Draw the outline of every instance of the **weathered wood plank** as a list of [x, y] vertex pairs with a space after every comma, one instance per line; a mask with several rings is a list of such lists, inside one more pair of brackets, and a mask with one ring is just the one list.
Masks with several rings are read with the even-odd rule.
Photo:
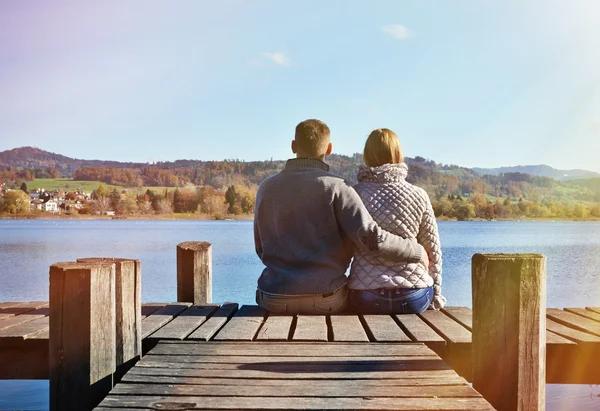
[[292, 337], [294, 341], [328, 341], [328, 329], [326, 321], [326, 316], [322, 315], [298, 315], [296, 326]]
[[584, 317], [593, 320], [600, 322], [600, 313], [597, 313], [593, 311], [582, 308], [565, 308], [564, 310]]
[[302, 397], [306, 398], [315, 397], [319, 398], [336, 397], [366, 397], [417, 398], [453, 398], [457, 397], [470, 398], [481, 398], [480, 394], [470, 387], [461, 385], [437, 386], [421, 386], [417, 389], [411, 386], [395, 386], [392, 391], [389, 387], [375, 386], [361, 387], [360, 389], [343, 387], [339, 385], [331, 387], [324, 387], [319, 384], [315, 384], [308, 390], [303, 386], [264, 386], [259, 390], [254, 386], [200, 385], [191, 385], [179, 384], [173, 385], [128, 383], [118, 385], [111, 391], [111, 395], [147, 395], [170, 396], [227, 397]]
[[390, 315], [363, 315], [362, 317], [366, 328], [372, 339], [377, 342], [408, 342], [412, 341], [409, 336], [407, 336]]
[[547, 309], [547, 317], [555, 321], [556, 322], [577, 330], [600, 336], [600, 322], [595, 321], [570, 312], [557, 309]]
[[331, 324], [333, 341], [344, 342], [368, 342], [369, 339], [359, 318], [357, 315], [331, 315], [330, 320]]
[[264, 322], [266, 311], [258, 306], [244, 305], [237, 312], [214, 337], [214, 340], [219, 341], [249, 341], [253, 340], [258, 330]]
[[[268, 362], [256, 369], [251, 369], [254, 365], [250, 364], [246, 367], [240, 367], [233, 369], [204, 369], [194, 366], [199, 364], [171, 363], [152, 364], [148, 362], [140, 363], [128, 372], [139, 374], [141, 369], [147, 369], [147, 375], [158, 375], [181, 376], [212, 378], [230, 378], [297, 379], [320, 380], [343, 379], [353, 380], [358, 379], [383, 379], [422, 378], [443, 378], [457, 375], [452, 369], [441, 369], [435, 370], [429, 369], [417, 370], [367, 371], [369, 370], [348, 371], [334, 370], [315, 371], [311, 368], [299, 371], [285, 371], [284, 376], [278, 372], [269, 370], [273, 363]], [[441, 368], [444, 363], [439, 359]]]
[[195, 331], [186, 338], [190, 340], [195, 340], [208, 341], [221, 329], [238, 310], [238, 303], [224, 303], [214, 314]]
[[31, 311], [44, 309], [49, 307], [47, 302], [10, 302], [8, 303], [4, 303], [4, 308], [0, 309], [0, 320], [11, 318], [15, 316], [21, 315], [25, 313], [30, 313]]
[[0, 337], [4, 340], [11, 340], [18, 341], [26, 339], [41, 332], [49, 329], [49, 317], [41, 316], [33, 320], [23, 323], [10, 328], [6, 329], [0, 331]]
[[47, 316], [49, 310], [47, 307], [36, 310], [29, 311], [20, 315], [10, 317], [0, 322], [0, 337], [3, 330], [31, 321]]
[[[460, 385], [468, 385], [467, 381], [457, 375], [453, 376], [433, 377], [410, 379], [406, 378], [400, 379], [361, 379], [339, 380], [319, 380], [317, 385], [313, 380], [270, 379], [218, 378], [209, 378], [169, 375], [152, 375], [148, 373], [148, 369], [141, 368], [124, 376], [121, 382], [131, 383], [173, 384], [204, 385], [243, 386], [261, 387], [266, 386], [284, 387], [295, 386], [309, 391], [316, 386], [331, 389], [342, 387], [349, 390], [359, 390], [365, 387], [375, 386], [380, 387], [395, 387], [402, 386], [416, 388], [421, 386]], [[180, 370], [175, 370], [175, 375]]]
[[570, 340], [574, 341], [579, 344], [589, 343], [593, 343], [595, 344], [600, 343], [600, 336], [598, 336], [585, 332], [569, 327], [554, 321], [551, 319], [547, 319], [546, 324], [547, 330], [551, 331]]
[[426, 410], [451, 411], [476, 411], [493, 409], [483, 398], [386, 398], [380, 397], [348, 398], [264, 397], [200, 397], [184, 396], [180, 397], [158, 396], [110, 395], [99, 406], [104, 407], [132, 407], [156, 409], [166, 409], [167, 405], [173, 409], [197, 409], [274, 410], [376, 410], [415, 411]]
[[418, 314], [427, 324], [450, 343], [457, 344], [471, 344], [471, 333], [463, 326], [440, 311], [428, 310]]
[[142, 319], [143, 319], [159, 310], [167, 305], [167, 303], [143, 303], [142, 306]]
[[206, 321], [208, 317], [214, 313], [219, 307], [218, 305], [204, 305], [202, 306], [193, 306], [184, 311], [170, 322], [153, 333], [147, 338], [154, 339], [182, 340], [190, 334], [202, 324]]
[[446, 345], [446, 340], [437, 333], [416, 314], [404, 314], [402, 315], [395, 315], [396, 318], [406, 331], [407, 335], [415, 342], [422, 342], [431, 348], [437, 349]]
[[440, 310], [451, 318], [469, 330], [472, 330], [472, 310], [467, 307], [447, 307]]
[[428, 370], [452, 370], [449, 366], [440, 359], [432, 357], [425, 359], [394, 360], [388, 359], [381, 361], [332, 361], [328, 360], [320, 361], [303, 361], [297, 359], [293, 361], [280, 361], [276, 358], [263, 357], [263, 362], [241, 363], [211, 363], [171, 361], [169, 356], [159, 357], [155, 356], [151, 357], [146, 356], [137, 363], [137, 367], [185, 369], [220, 371], [228, 370], [237, 371], [241, 370], [260, 371], [268, 373], [284, 373], [288, 375], [292, 373], [322, 373], [326, 372], [335, 373], [363, 373], [366, 377], [373, 372], [417, 371]]
[[33, 340], [29, 339], [18, 341], [14, 343], [9, 342], [3, 339], [0, 348], [0, 380], [15, 379], [42, 379], [46, 380], [49, 378], [48, 355], [48, 340]]
[[142, 320], [142, 339], [147, 337], [169, 322], [193, 304], [179, 301], [175, 303], [171, 303], [160, 309], [153, 314], [147, 317]]
[[586, 307], [587, 310], [593, 311], [597, 313], [600, 313], [600, 307]]
[[306, 343], [275, 343], [249, 344], [229, 342], [208, 342], [204, 344], [198, 344], [191, 341], [176, 342], [162, 341], [152, 350], [152, 354], [173, 355], [215, 355], [228, 356], [234, 353], [239, 356], [249, 356], [266, 355], [271, 357], [278, 356], [307, 356], [330, 357], [365, 356], [384, 357], [382, 356], [436, 355], [431, 349], [420, 343], [386, 344], [338, 343], [320, 344], [317, 351], [314, 344]]
[[287, 341], [290, 335], [292, 323], [295, 317], [290, 315], [285, 316], [279, 315], [269, 315], [263, 325], [260, 329], [256, 338], [256, 340], [281, 341]]
[[412, 360], [416, 361], [429, 360], [436, 360], [440, 358], [436, 355], [412, 356], [402, 356], [368, 357], [355, 356], [337, 357], [322, 357], [308, 356], [304, 357], [292, 356], [279, 356], [275, 357], [255, 356], [241, 356], [233, 354], [228, 356], [194, 355], [167, 355], [155, 354], [151, 350], [143, 359], [150, 361], [175, 362], [212, 364], [248, 364], [263, 363], [266, 361], [274, 361], [287, 363], [294, 362], [298, 362], [305, 363], [309, 362], [316, 363], [351, 363], [355, 362], [368, 363], [373, 363], [387, 361], [407, 361]]

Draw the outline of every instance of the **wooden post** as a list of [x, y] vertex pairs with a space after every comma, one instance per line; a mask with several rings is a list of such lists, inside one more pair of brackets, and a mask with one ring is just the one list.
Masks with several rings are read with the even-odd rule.
[[115, 300], [116, 322], [116, 366], [118, 367], [124, 364], [126, 368], [140, 358], [142, 353], [141, 300], [141, 264], [140, 260], [117, 258], [81, 258], [76, 262], [89, 263], [105, 262], [114, 263], [116, 268], [115, 275]]
[[112, 389], [112, 376], [116, 369], [115, 356], [115, 265], [111, 263], [80, 263], [69, 262], [53, 264], [50, 268], [49, 370], [50, 376], [50, 411], [75, 410], [90, 410]]
[[473, 374], [473, 387], [499, 411], [522, 411], [545, 410], [546, 306], [546, 260], [544, 256], [536, 254], [475, 254], [472, 259], [472, 287], [473, 309], [472, 346]]
[[194, 304], [203, 304], [212, 303], [212, 248], [210, 243], [206, 242], [185, 242], [177, 245], [177, 302], [190, 302]]

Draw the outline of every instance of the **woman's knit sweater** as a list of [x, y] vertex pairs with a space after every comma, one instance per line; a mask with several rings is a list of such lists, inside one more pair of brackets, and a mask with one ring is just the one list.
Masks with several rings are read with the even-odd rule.
[[352, 264], [348, 284], [348, 288], [363, 290], [382, 288], [424, 288], [434, 285], [434, 299], [432, 306], [437, 309], [442, 308], [447, 300], [441, 295], [442, 275], [442, 254], [436, 221], [429, 197], [424, 190], [405, 181], [409, 169], [405, 163], [388, 164], [378, 167], [361, 167], [358, 174], [358, 184], [354, 186], [374, 220], [384, 229], [403, 238], [413, 238], [424, 247], [430, 260], [429, 271], [420, 263], [394, 262], [385, 259], [375, 253], [362, 250], [356, 250]]

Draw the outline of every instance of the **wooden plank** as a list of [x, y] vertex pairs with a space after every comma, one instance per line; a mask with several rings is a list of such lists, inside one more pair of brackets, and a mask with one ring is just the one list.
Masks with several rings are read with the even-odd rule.
[[160, 309], [153, 314], [147, 317], [142, 320], [142, 339], [147, 337], [169, 322], [178, 315], [192, 305], [191, 303], [179, 302], [171, 303]]
[[15, 316], [12, 316], [0, 322], [0, 332], [7, 329], [27, 322], [46, 317], [48, 314], [48, 308], [41, 308], [41, 309], [29, 311], [23, 314]]
[[33, 335], [37, 334], [41, 332], [49, 329], [49, 317], [42, 316], [35, 319], [10, 328], [6, 329], [0, 331], [0, 338], [11, 341], [18, 341], [26, 339]]
[[279, 356], [275, 357], [255, 356], [239, 356], [234, 354], [227, 356], [193, 355], [169, 355], [153, 354], [151, 350], [144, 358], [149, 361], [176, 362], [180, 362], [210, 364], [246, 364], [265, 363], [265, 361], [275, 361], [285, 363], [297, 362], [306, 363], [352, 363], [356, 362], [369, 363], [388, 361], [406, 361], [413, 360], [417, 361], [428, 360], [436, 360], [440, 358], [436, 355], [412, 356], [393, 356], [371, 357], [354, 356], [338, 357], [322, 357], [308, 356], [304, 357], [292, 356]]
[[190, 340], [195, 340], [208, 341], [221, 329], [238, 310], [238, 303], [224, 303], [212, 316], [195, 331], [186, 338]]
[[600, 313], [599, 313], [589, 310], [582, 308], [565, 308], [564, 310], [587, 318], [593, 320], [600, 322]]
[[395, 315], [395, 317], [399, 322], [406, 332], [406, 333], [413, 341], [426, 343], [424, 344], [433, 349], [439, 349], [445, 347], [446, 343], [445, 339], [438, 334], [416, 314], [405, 314], [401, 315]]
[[21, 315], [25, 313], [29, 313], [35, 310], [40, 310], [48, 307], [48, 302], [28, 302], [14, 303], [5, 303], [7, 304], [4, 308], [0, 310], [0, 320], [11, 318], [15, 316]]
[[408, 342], [412, 341], [409, 336], [407, 336], [390, 315], [364, 315], [362, 316], [365, 326], [373, 341], [380, 342]]
[[0, 349], [0, 380], [15, 379], [40, 379], [47, 380], [49, 377], [49, 359], [48, 340], [32, 340], [29, 339], [20, 341], [15, 344], [3, 345]]
[[219, 341], [249, 341], [253, 340], [258, 330], [264, 322], [266, 311], [258, 306], [248, 305], [243, 305], [237, 312], [214, 337], [214, 340]]
[[369, 339], [357, 315], [331, 315], [330, 320], [331, 324], [333, 341], [346, 342], [368, 342]]
[[554, 321], [548, 318], [546, 321], [547, 330], [551, 331], [570, 340], [574, 341], [579, 344], [590, 343], [596, 344], [600, 343], [600, 337], [586, 332], [580, 331], [576, 329], [568, 327], [564, 325]]
[[17, 306], [17, 308], [20, 303], [21, 305], [21, 302], [0, 302], [0, 311], [1, 313], [4, 309]]
[[325, 315], [298, 315], [297, 320], [296, 327], [293, 334], [293, 341], [328, 341], [328, 329]]
[[257, 340], [280, 341], [287, 341], [290, 335], [292, 323], [295, 317], [290, 315], [285, 316], [281, 315], [269, 315], [263, 325], [260, 329], [256, 338]]
[[185, 409], [268, 410], [377, 410], [416, 411], [424, 410], [453, 411], [472, 410], [470, 411], [494, 410], [483, 398], [401, 398], [403, 399], [378, 397], [344, 398], [260, 397], [209, 397], [187, 396], [178, 397], [164, 396], [108, 395], [100, 404], [101, 407], [125, 407], [129, 409], [133, 407], [155, 409], [164, 409], [168, 406], [172, 409]]
[[159, 339], [182, 340], [190, 334], [203, 323], [207, 320], [207, 318], [215, 312], [220, 307], [217, 305], [204, 305], [200, 306], [196, 305], [189, 308], [183, 312], [177, 317], [167, 324], [149, 336], [150, 339]]
[[237, 371], [241, 370], [260, 371], [268, 373], [284, 373], [288, 375], [294, 373], [322, 373], [326, 372], [335, 373], [363, 372], [366, 377], [372, 372], [418, 371], [427, 370], [451, 370], [451, 368], [438, 357], [429, 357], [425, 359], [413, 359], [415, 358], [396, 360], [389, 359], [381, 360], [368, 360], [334, 361], [326, 359], [319, 361], [305, 361], [298, 359], [291, 361], [281, 361], [276, 358], [263, 357], [263, 362], [241, 363], [204, 363], [196, 361], [171, 361], [171, 356], [146, 356], [135, 365], [139, 367], [206, 370], [217, 370], [221, 371], [228, 370]]
[[546, 340], [547, 346], [566, 345], [572, 346], [576, 346], [576, 343], [550, 331], [546, 331]]
[[167, 303], [143, 303], [142, 306], [142, 319], [143, 319], [159, 310], [167, 305]]
[[[141, 368], [126, 374], [121, 381], [127, 383], [177, 384], [201, 385], [249, 386], [258, 387], [269, 386], [284, 387], [295, 386], [309, 391], [317, 385], [314, 380], [268, 379], [250, 379], [208, 378], [172, 375], [152, 375], [148, 373], [149, 369]], [[414, 387], [429, 386], [452, 385], [468, 385], [467, 381], [457, 375], [453, 376], [410, 379], [406, 378], [400, 379], [371, 380], [367, 379], [333, 380], [318, 380], [318, 387], [333, 389], [340, 387], [351, 390], [359, 390], [365, 387], [392, 387], [403, 386]], [[181, 370], [174, 370], [173, 374], [177, 374]]]
[[246, 367], [237, 367], [233, 369], [205, 369], [195, 366], [199, 364], [171, 363], [152, 364], [149, 362], [139, 363], [129, 373], [139, 373], [141, 369], [148, 369], [147, 375], [171, 375], [210, 378], [241, 378], [284, 379], [320, 380], [343, 379], [349, 380], [362, 379], [389, 379], [418, 378], [443, 378], [453, 376], [457, 374], [441, 360], [437, 360], [440, 367], [448, 367], [448, 369], [429, 369], [433, 366], [428, 364], [428, 369], [419, 370], [385, 370], [379, 371], [375, 366], [373, 371], [363, 369], [346, 371], [341, 364], [339, 368], [330, 370], [316, 371], [312, 368], [299, 368], [298, 372], [291, 370], [281, 373], [270, 369], [272, 363], [266, 363], [254, 369], [252, 364]]
[[179, 342], [162, 341], [152, 350], [152, 354], [173, 355], [214, 355], [229, 356], [233, 353], [238, 356], [255, 356], [266, 355], [270, 357], [281, 356], [297, 356], [336, 357], [359, 356], [379, 357], [400, 355], [405, 356], [412, 355], [416, 356], [427, 355], [436, 355], [433, 351], [421, 343], [388, 344], [338, 343], [333, 342], [326, 344], [294, 343], [295, 342], [266, 344], [223, 342], [209, 342], [200, 344], [189, 341]]
[[600, 307], [586, 307], [587, 310], [593, 311], [597, 313], [600, 313]]
[[600, 336], [600, 322], [580, 316], [576, 314], [557, 309], [547, 309], [546, 315], [550, 319], [554, 320], [554, 321], [574, 329], [596, 335], [596, 336]]
[[471, 344], [471, 333], [464, 327], [440, 311], [428, 310], [418, 314], [427, 324], [450, 343], [459, 344]]
[[466, 328], [471, 331], [472, 329], [472, 310], [467, 307], [447, 307], [440, 310], [451, 318]]
[[325, 387], [319, 384], [315, 384], [309, 390], [304, 386], [264, 386], [258, 391], [255, 386], [207, 385], [194, 385], [176, 384], [176, 385], [129, 383], [125, 384], [119, 384], [111, 391], [111, 395], [156, 395], [163, 396], [236, 397], [302, 397], [306, 398], [315, 397], [319, 398], [336, 397], [366, 397], [417, 398], [446, 398], [450, 397], [477, 398], [482, 396], [469, 386], [460, 385], [438, 386], [420, 386], [418, 390], [411, 386], [395, 386], [393, 390], [384, 386], [369, 386], [358, 389], [341, 386]]

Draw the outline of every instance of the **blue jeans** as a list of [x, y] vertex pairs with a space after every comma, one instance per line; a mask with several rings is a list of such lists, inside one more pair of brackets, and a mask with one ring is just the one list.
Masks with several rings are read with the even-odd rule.
[[391, 289], [357, 290], [349, 290], [349, 304], [351, 309], [358, 313], [367, 314], [413, 314], [425, 311], [432, 303], [434, 292], [432, 286], [427, 288], [413, 289], [401, 288]]

